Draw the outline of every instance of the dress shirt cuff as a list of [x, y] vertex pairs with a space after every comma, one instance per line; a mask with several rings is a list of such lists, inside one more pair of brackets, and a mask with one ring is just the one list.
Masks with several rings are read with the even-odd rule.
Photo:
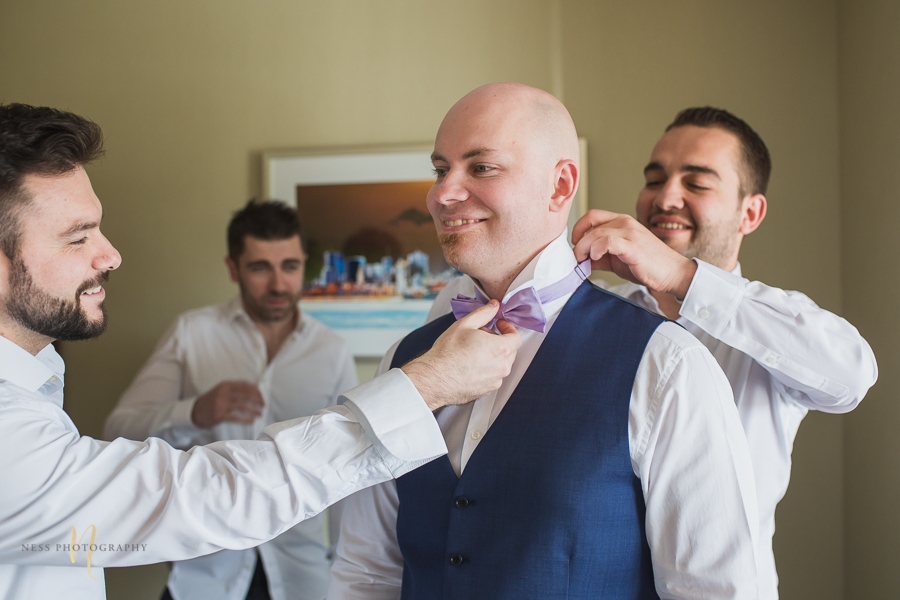
[[170, 414], [170, 421], [169, 426], [174, 427], [196, 427], [192, 419], [192, 414], [193, 408], [198, 397], [194, 397], [177, 401]]
[[400, 476], [446, 453], [447, 449], [437, 422], [416, 388], [401, 369], [393, 369], [342, 394], [338, 403], [346, 406], [360, 422], [395, 478]]
[[681, 316], [698, 326], [711, 336], [718, 338], [736, 311], [743, 297], [746, 280], [739, 276], [728, 272], [703, 261], [694, 259], [697, 264], [697, 269], [680, 309]]

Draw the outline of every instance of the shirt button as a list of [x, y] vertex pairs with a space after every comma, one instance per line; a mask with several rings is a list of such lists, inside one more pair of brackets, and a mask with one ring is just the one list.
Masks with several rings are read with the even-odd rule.
[[772, 366], [776, 365], [777, 361], [777, 359], [774, 355], [770, 355], [765, 358], [765, 360], [766, 364]]
[[476, 430], [474, 430], [471, 434], [471, 439], [476, 440], [480, 439], [481, 435], [482, 435], [480, 431]]
[[705, 306], [698, 311], [699, 318], [706, 319], [710, 317], [711, 315], [710, 311]]
[[49, 381], [54, 383], [58, 381], [58, 378], [55, 376], [51, 376], [49, 380]]
[[471, 502], [464, 496], [455, 497], [454, 506], [459, 509], [463, 509], [467, 507]]
[[463, 560], [462, 554], [455, 553], [450, 555], [449, 560], [450, 565], [454, 566], [458, 566], [462, 564]]

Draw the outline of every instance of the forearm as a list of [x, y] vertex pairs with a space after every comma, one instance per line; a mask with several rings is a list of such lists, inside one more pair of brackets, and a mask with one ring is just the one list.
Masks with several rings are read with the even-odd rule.
[[116, 406], [107, 418], [104, 430], [104, 438], [110, 440], [120, 437], [141, 441], [151, 436], [160, 437], [177, 447], [188, 448], [198, 441], [199, 431], [190, 419], [196, 395], [185, 393], [183, 381], [186, 366], [178, 350], [178, 320], [161, 340], [159, 345], [119, 400]]
[[[96, 566], [119, 566], [185, 559], [223, 549], [235, 549], [256, 546], [359, 489], [399, 476], [446, 451], [436, 423], [428, 432], [408, 422], [408, 407], [401, 406], [394, 416], [360, 398], [358, 402], [316, 413], [312, 417], [271, 425], [259, 440], [220, 442], [181, 453], [157, 439], [137, 443], [122, 439], [106, 444], [66, 431], [30, 448], [11, 440], [4, 446], [13, 462], [3, 469], [3, 480], [25, 482], [25, 486], [0, 494], [4, 514], [0, 520], [0, 562], [54, 564], [61, 560], [57, 553], [23, 553], [20, 545], [71, 543], [71, 526], [79, 532], [94, 525], [99, 543], [146, 544], [142, 552], [107, 552], [93, 555]], [[39, 422], [23, 429], [35, 428], [46, 430]], [[430, 418], [430, 413], [423, 405], [418, 409]]]
[[681, 316], [711, 336], [751, 357], [785, 388], [791, 396], [809, 408], [838, 413], [853, 410], [877, 378], [877, 366], [871, 349], [855, 328], [842, 318], [820, 308], [806, 296], [797, 292], [788, 292], [744, 279], [701, 262], [681, 309]]

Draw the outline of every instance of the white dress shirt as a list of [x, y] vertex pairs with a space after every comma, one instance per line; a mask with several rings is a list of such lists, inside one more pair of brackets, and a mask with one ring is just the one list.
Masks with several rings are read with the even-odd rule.
[[[121, 438], [109, 443], [81, 436], [62, 407], [64, 364], [50, 345], [35, 356], [0, 336], [0, 501], [0, 598], [22, 600], [66, 598], [104, 599], [103, 567], [135, 565], [186, 559], [220, 550], [253, 547], [320, 513], [326, 506], [363, 487], [401, 475], [446, 451], [438, 426], [410, 380], [398, 369], [344, 394], [343, 405], [319, 411], [314, 416], [267, 426], [257, 440], [220, 442], [183, 452], [154, 437], [142, 443]], [[384, 387], [404, 392], [387, 404], [382, 398]], [[69, 554], [74, 534], [77, 544], [94, 544]]]
[[[122, 437], [137, 440], [158, 436], [180, 449], [223, 440], [256, 438], [263, 428], [273, 423], [306, 416], [336, 404], [339, 394], [358, 385], [355, 365], [347, 343], [315, 319], [301, 313], [296, 327], [269, 363], [264, 338], [242, 306], [240, 297], [224, 303], [193, 310], [178, 317], [108, 418], [104, 434], [107, 439]], [[250, 585], [258, 554], [262, 559], [272, 600], [321, 600], [325, 595], [331, 562], [324, 532], [327, 514], [321, 514], [304, 521], [254, 550], [225, 551], [174, 564], [167, 584], [175, 600], [243, 600]], [[244, 380], [257, 385], [265, 401], [263, 414], [250, 425], [226, 421], [206, 430], [196, 427], [190, 418], [197, 397], [226, 380]], [[326, 512], [332, 522], [332, 536], [336, 539], [340, 511], [333, 508]]]
[[[640, 479], [646, 507], [646, 530], [657, 590], [662, 598], [757, 599], [757, 573], [755, 551], [757, 536], [756, 495], [749, 455], [728, 383], [706, 348], [680, 326], [666, 321], [652, 334], [638, 368], [630, 400], [628, 431], [633, 472]], [[403, 562], [396, 536], [398, 497], [394, 481], [355, 494], [347, 500], [328, 599], [399, 599]], [[497, 391], [468, 405], [444, 408], [436, 415], [449, 449], [448, 458], [459, 475], [502, 409], [531, 362], [546, 334], [519, 328], [523, 340], [511, 373]], [[504, 300], [523, 287], [533, 286], [538, 290], [561, 279], [577, 265], [563, 234], [534, 259], [513, 282]], [[571, 294], [544, 305], [549, 331]], [[383, 360], [380, 372], [390, 364], [396, 345]]]
[[[856, 407], [878, 376], [875, 358], [869, 346], [854, 327], [845, 320], [819, 307], [803, 293], [775, 288], [742, 278], [739, 264], [731, 273], [695, 259], [698, 269], [681, 307], [678, 322], [694, 335], [710, 350], [730, 382], [753, 462], [759, 507], [759, 541], [760, 599], [777, 600], [778, 582], [772, 545], [776, 506], [786, 493], [790, 476], [792, 447], [800, 422], [810, 409], [833, 413], [845, 413]], [[656, 313], [661, 312], [656, 301], [646, 287], [628, 283], [612, 287], [599, 280], [598, 285]], [[449, 299], [472, 288], [471, 279], [463, 276], [452, 281], [436, 301], [429, 315], [429, 321], [449, 311]]]
[[[710, 351], [724, 371], [731, 385], [753, 460], [760, 518], [759, 559], [761, 600], [778, 599], [778, 580], [772, 544], [775, 527], [775, 507], [786, 493], [790, 476], [792, 447], [800, 422], [810, 409], [833, 413], [845, 413], [856, 407], [877, 378], [877, 365], [870, 347], [855, 328], [845, 320], [819, 307], [803, 293], [775, 288], [741, 277], [740, 264], [730, 273], [697, 259], [698, 269], [681, 307], [678, 322], [699, 339]], [[646, 287], [629, 283], [611, 288], [613, 292], [658, 313], [659, 306]]]

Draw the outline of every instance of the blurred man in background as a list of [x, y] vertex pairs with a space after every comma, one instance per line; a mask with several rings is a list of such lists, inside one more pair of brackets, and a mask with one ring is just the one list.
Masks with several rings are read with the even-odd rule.
[[[336, 403], [340, 393], [358, 385], [352, 353], [341, 338], [301, 311], [299, 303], [304, 279], [305, 245], [296, 211], [281, 202], [250, 202], [233, 216], [227, 230], [228, 254], [225, 261], [232, 280], [239, 286], [239, 296], [224, 303], [193, 310], [178, 317], [106, 421], [105, 438], [125, 437], [137, 441], [156, 436], [181, 449], [222, 440], [253, 440], [270, 423], [309, 416]], [[326, 518], [324, 514], [305, 521], [256, 549], [226, 551], [174, 564], [163, 599], [189, 600], [216, 597], [224, 600], [292, 598], [318, 600], [325, 595], [330, 564], [325, 532]], [[337, 538], [340, 505], [330, 508], [331, 536]]]

